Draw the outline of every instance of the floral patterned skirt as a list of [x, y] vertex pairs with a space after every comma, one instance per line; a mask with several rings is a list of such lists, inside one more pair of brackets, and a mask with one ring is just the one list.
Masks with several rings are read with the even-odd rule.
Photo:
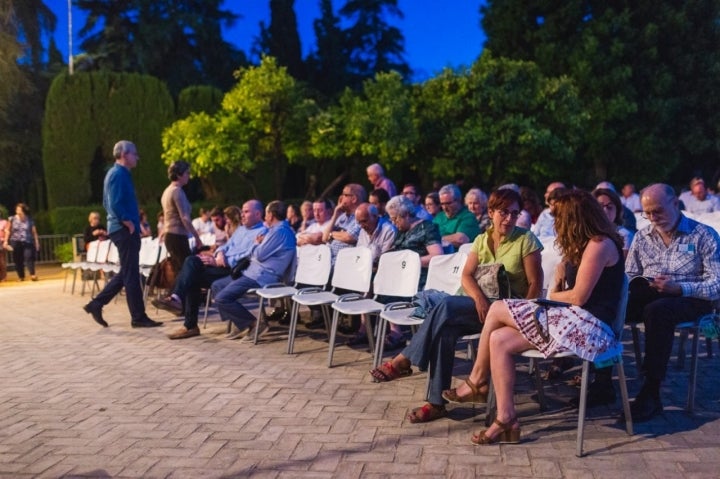
[[584, 359], [592, 361], [603, 361], [622, 353], [622, 344], [616, 340], [615, 335], [610, 326], [595, 317], [587, 311], [577, 306], [561, 307], [545, 307], [528, 300], [520, 300], [506, 299], [505, 302], [521, 334], [547, 358], [555, 353], [569, 351]]

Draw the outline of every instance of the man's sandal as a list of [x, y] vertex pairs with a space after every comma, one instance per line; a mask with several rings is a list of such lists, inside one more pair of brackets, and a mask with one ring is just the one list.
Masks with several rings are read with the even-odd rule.
[[447, 416], [447, 409], [443, 406], [439, 406], [427, 403], [421, 407], [413, 409], [408, 415], [407, 418], [411, 423], [423, 423], [432, 421]]
[[387, 382], [402, 377], [406, 377], [411, 375], [413, 371], [409, 368], [404, 370], [400, 370], [394, 367], [390, 360], [379, 367], [372, 370], [370, 372], [376, 382]]

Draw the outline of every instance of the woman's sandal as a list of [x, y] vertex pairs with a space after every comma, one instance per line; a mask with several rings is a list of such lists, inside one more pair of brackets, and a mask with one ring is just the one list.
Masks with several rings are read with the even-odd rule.
[[[483, 430], [478, 434], [473, 434], [470, 441], [475, 445], [506, 444], [515, 444], [520, 443], [520, 428], [516, 417], [505, 423], [502, 422], [497, 419], [493, 423], [500, 427], [500, 431], [496, 436], [492, 437], [488, 436], [487, 433], [488, 429]], [[514, 428], [515, 424], [519, 427]]]
[[387, 382], [402, 377], [406, 377], [411, 375], [413, 371], [409, 368], [404, 370], [400, 370], [394, 367], [390, 360], [379, 367], [372, 370], [370, 372], [376, 382]]
[[470, 394], [461, 396], [457, 394], [457, 388], [453, 388], [448, 390], [443, 391], [442, 396], [444, 399], [452, 403], [473, 403], [482, 404], [487, 403], [488, 397], [488, 392], [481, 392], [480, 388], [486, 385], [488, 381], [484, 381], [477, 385], [473, 384], [468, 377], [465, 382], [471, 390]]
[[413, 409], [408, 415], [407, 418], [411, 423], [423, 423], [432, 421], [447, 416], [447, 409], [443, 406], [439, 406], [427, 403], [421, 407]]

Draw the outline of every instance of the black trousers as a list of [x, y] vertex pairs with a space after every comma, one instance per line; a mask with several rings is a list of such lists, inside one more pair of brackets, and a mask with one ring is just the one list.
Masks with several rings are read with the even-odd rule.
[[689, 297], [673, 296], [658, 292], [642, 282], [633, 282], [630, 286], [626, 322], [643, 322], [645, 326], [645, 354], [642, 367], [643, 372], [649, 380], [662, 381], [665, 377], [674, 339], [675, 327], [678, 323], [693, 321], [703, 315], [712, 312], [712, 301]]

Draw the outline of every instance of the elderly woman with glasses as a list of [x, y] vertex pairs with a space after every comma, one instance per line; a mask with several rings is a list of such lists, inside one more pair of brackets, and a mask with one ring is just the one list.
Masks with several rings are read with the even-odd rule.
[[[397, 230], [395, 237], [389, 251], [410, 250], [419, 254], [421, 262], [421, 273], [419, 281], [418, 290], [422, 290], [426, 282], [428, 266], [432, 257], [442, 254], [441, 238], [438, 227], [431, 221], [422, 219], [417, 217], [415, 204], [408, 198], [401, 194], [392, 198], [387, 202], [386, 209], [390, 219]], [[404, 336], [398, 325], [391, 324], [391, 330], [385, 339], [384, 349], [388, 351], [400, 348]], [[368, 341], [364, 323], [355, 337], [348, 341], [347, 345], [367, 344]], [[401, 300], [401, 297], [393, 300]]]
[[456, 341], [461, 336], [479, 333], [490, 306], [490, 299], [485, 296], [476, 281], [474, 274], [479, 264], [503, 263], [507, 273], [513, 296], [525, 298], [538, 298], [542, 287], [543, 277], [540, 252], [543, 246], [529, 230], [518, 228], [515, 224], [520, 212], [521, 197], [518, 193], [510, 189], [493, 191], [487, 203], [492, 225], [474, 241], [463, 270], [461, 280], [463, 295], [449, 295], [441, 298], [429, 311], [424, 321], [408, 346], [390, 361], [371, 371], [371, 375], [379, 382], [389, 381], [412, 373], [412, 363], [422, 370], [430, 369], [430, 389], [427, 403], [411, 411], [408, 416], [409, 422], [416, 423], [431, 421], [446, 416], [445, 400], [441, 395], [451, 384]]

